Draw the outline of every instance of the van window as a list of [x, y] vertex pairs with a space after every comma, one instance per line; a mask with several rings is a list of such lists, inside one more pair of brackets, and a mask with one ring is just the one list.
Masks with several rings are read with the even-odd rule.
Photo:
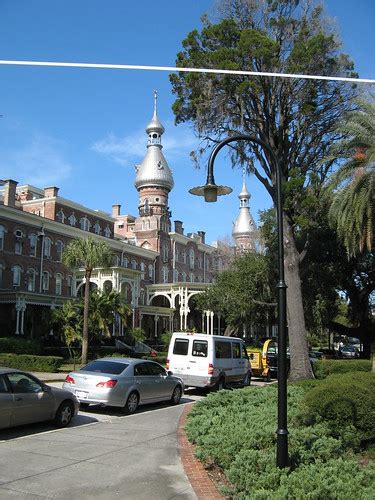
[[236, 342], [232, 343], [232, 357], [236, 359], [241, 358], [241, 348], [240, 343]]
[[173, 354], [182, 355], [187, 355], [188, 353], [189, 340], [187, 339], [175, 339], [174, 347], [173, 350]]
[[227, 358], [231, 358], [231, 343], [229, 342], [219, 341], [215, 341], [215, 355], [217, 359]]
[[203, 357], [207, 357], [208, 345], [207, 341], [194, 340], [193, 342], [193, 346], [192, 355], [194, 356]]

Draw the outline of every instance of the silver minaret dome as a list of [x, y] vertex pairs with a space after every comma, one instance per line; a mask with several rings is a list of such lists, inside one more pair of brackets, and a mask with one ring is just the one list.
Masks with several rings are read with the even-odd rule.
[[156, 108], [157, 94], [155, 90], [154, 95], [154, 111], [153, 116], [149, 124], [147, 125], [146, 130], [148, 137], [147, 152], [143, 160], [140, 165], [136, 166], [136, 171], [135, 186], [137, 189], [148, 186], [154, 186], [166, 188], [169, 192], [174, 186], [173, 176], [171, 171], [162, 152], [161, 137], [165, 130], [158, 117]]
[[244, 174], [242, 189], [238, 197], [240, 200], [240, 211], [233, 225], [232, 234], [233, 238], [245, 236], [251, 236], [256, 230], [256, 226], [252, 216], [250, 212], [249, 205], [250, 194], [246, 186], [245, 177]]

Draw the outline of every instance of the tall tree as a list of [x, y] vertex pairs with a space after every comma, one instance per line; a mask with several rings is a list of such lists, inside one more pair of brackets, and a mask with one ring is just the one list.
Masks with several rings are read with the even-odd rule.
[[375, 102], [361, 99], [358, 103], [358, 109], [347, 114], [339, 125], [338, 130], [343, 135], [343, 139], [334, 145], [331, 158], [342, 160], [341, 165], [329, 179], [327, 185], [328, 190], [332, 193], [332, 202], [329, 212], [330, 222], [337, 232], [347, 250], [349, 256], [371, 251], [374, 247], [375, 203]]
[[[309, 378], [313, 376], [308, 354], [301, 286], [300, 265], [306, 250], [297, 244], [296, 234], [304, 223], [304, 211], [313, 211], [311, 194], [325, 178], [330, 166], [329, 162], [318, 163], [327, 156], [331, 145], [339, 137], [333, 127], [348, 106], [355, 89], [342, 83], [321, 80], [285, 79], [270, 77], [213, 74], [181, 73], [171, 76], [173, 91], [177, 98], [173, 106], [176, 123], [191, 122], [203, 142], [199, 151], [192, 154], [198, 162], [212, 143], [237, 132], [253, 135], [265, 142], [274, 152], [281, 166], [284, 192], [284, 223], [285, 277], [288, 288], [288, 328], [291, 358], [290, 379]], [[334, 33], [329, 31], [321, 7], [310, 7], [311, 2], [295, 0], [225, 0], [221, 2], [222, 16], [215, 25], [206, 18], [201, 33], [194, 29], [183, 42], [183, 50], [177, 55], [177, 66], [255, 71], [353, 76], [353, 65], [346, 55], [339, 53], [339, 44]], [[276, 203], [276, 169], [268, 153], [256, 144], [242, 142], [230, 148], [233, 165], [246, 164]]]
[[74, 270], [82, 268], [85, 270], [84, 310], [82, 338], [82, 364], [87, 363], [88, 355], [88, 323], [90, 299], [90, 280], [92, 273], [95, 268], [102, 267], [106, 268], [111, 266], [113, 257], [113, 253], [109, 246], [103, 242], [99, 242], [90, 237], [86, 238], [73, 240], [65, 249], [63, 253], [63, 263], [68, 267]]

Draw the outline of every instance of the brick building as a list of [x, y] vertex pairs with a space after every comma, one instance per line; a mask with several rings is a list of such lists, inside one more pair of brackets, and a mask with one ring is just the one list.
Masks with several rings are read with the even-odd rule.
[[[0, 191], [0, 323], [1, 335], [19, 334], [29, 337], [39, 337], [47, 335], [50, 329], [50, 310], [79, 293], [84, 282], [84, 271], [73, 273], [62, 264], [62, 254], [68, 242], [88, 235], [108, 243], [114, 253], [113, 266], [109, 269], [96, 269], [91, 277], [92, 285], [100, 289], [112, 288], [120, 292], [133, 310], [132, 325], [141, 327], [145, 330], [148, 340], [157, 343], [161, 333], [166, 330], [193, 328], [211, 333], [222, 332], [224, 326], [211, 311], [196, 311], [191, 297], [203, 291], [214, 281], [215, 274], [228, 264], [228, 248], [223, 251], [205, 242], [205, 231], [185, 235], [182, 221], [171, 221], [172, 214], [169, 208], [169, 194], [174, 184], [172, 173], [163, 154], [162, 136], [165, 131], [157, 115], [155, 94], [153, 118], [146, 128], [148, 139], [145, 157], [136, 168], [135, 187], [138, 193], [138, 215], [121, 215], [121, 204], [114, 204], [110, 214], [88, 208], [60, 196], [58, 187], [47, 187], [42, 189], [28, 185], [18, 186], [16, 181], [9, 179], [1, 182]], [[252, 220], [246, 199], [240, 202], [248, 212], [242, 211], [236, 225], [242, 251], [246, 243], [252, 248], [251, 235], [246, 235], [245, 220]], [[123, 325], [117, 321], [112, 334], [121, 336], [124, 332]], [[229, 255], [234, 254], [234, 249], [229, 249]], [[254, 226], [247, 228], [253, 234]]]

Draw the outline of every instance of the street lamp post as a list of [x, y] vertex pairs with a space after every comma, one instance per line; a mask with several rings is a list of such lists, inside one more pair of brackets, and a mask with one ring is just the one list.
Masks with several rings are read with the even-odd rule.
[[217, 144], [211, 153], [208, 164], [207, 176], [207, 180], [204, 186], [192, 188], [188, 191], [193, 195], [204, 196], [206, 202], [217, 202], [217, 196], [228, 194], [233, 191], [230, 187], [215, 185], [213, 168], [215, 159], [219, 151], [226, 145], [232, 142], [241, 141], [253, 142], [261, 146], [269, 155], [276, 169], [276, 178], [277, 200], [276, 206], [277, 212], [278, 246], [278, 266], [279, 280], [277, 286], [278, 293], [277, 299], [278, 321], [278, 418], [276, 463], [278, 467], [283, 468], [288, 465], [288, 442], [287, 419], [287, 366], [286, 343], [286, 287], [284, 275], [283, 219], [282, 181], [281, 168], [277, 158], [272, 149], [264, 142], [256, 137], [248, 135], [238, 134], [227, 138]]

